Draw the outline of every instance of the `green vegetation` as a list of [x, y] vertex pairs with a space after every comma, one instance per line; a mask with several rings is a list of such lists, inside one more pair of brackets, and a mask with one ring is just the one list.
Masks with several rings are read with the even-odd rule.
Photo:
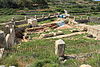
[[[51, 32], [56, 32], [61, 31], [65, 34], [70, 34], [72, 32], [70, 30], [72, 29], [67, 29], [59, 30], [55, 30], [49, 29], [51, 30], [47, 32], [43, 32], [43, 34], [47, 34]], [[29, 36], [34, 37], [39, 37], [41, 33], [33, 33]]]
[[91, 25], [100, 25], [99, 21], [98, 23], [94, 22], [90, 22], [86, 24]]
[[52, 12], [57, 12], [55, 11], [59, 12], [63, 12], [64, 9], [67, 9], [69, 13], [84, 13], [95, 12], [99, 12], [100, 10], [100, 3], [91, 1], [89, 0], [87, 0], [83, 1], [85, 0], [77, 1], [79, 0], [75, 1], [74, 0], [72, 1], [67, 1], [59, 0], [61, 1], [53, 0], [17, 0], [19, 1], [13, 0], [6, 0], [8, 1], [4, 0], [0, 0], [0, 8], [2, 8], [6, 9], [4, 8], [8, 9], [6, 8], [10, 9], [8, 8], [12, 9], [12, 7], [15, 11], [17, 9], [18, 10], [22, 10], [26, 11], [30, 9], [33, 9], [31, 10], [35, 9], [39, 9], [43, 8], [41, 9], [50, 8], [50, 10], [54, 11]]
[[25, 17], [22, 15], [1, 15], [0, 18], [0, 23], [6, 22], [11, 20], [13, 18], [11, 17], [15, 17], [18, 21], [19, 20], [23, 18]]
[[50, 23], [54, 21], [55, 20], [57, 19], [55, 18], [51, 18], [53, 19], [46, 20], [39, 22], [39, 24]]
[[0, 0], [0, 8], [31, 8], [32, 6], [32, 4], [48, 4], [44, 1], [46, 0], [38, 0], [40, 1], [36, 0], [16, 0], [18, 1], [14, 0]]
[[[78, 59], [68, 59], [65, 63], [61, 64], [54, 52], [55, 52], [55, 41], [59, 39], [34, 39], [31, 41], [27, 42], [23, 42], [20, 44], [14, 46], [6, 50], [2, 59], [0, 59], [0, 65], [5, 65], [7, 66], [14, 65], [17, 67], [24, 67], [27, 65], [30, 67], [65, 67], [78, 67], [82, 64], [89, 64], [93, 66], [94, 67], [100, 67], [100, 48], [100, 41], [98, 40], [94, 40], [93, 38], [89, 39], [86, 38], [87, 34], [82, 34], [80, 35], [74, 36], [66, 38], [60, 38], [63, 39], [66, 43], [65, 54], [68, 55], [74, 55], [72, 54], [78, 55], [86, 53], [88, 53], [88, 54], [92, 52], [93, 53], [91, 57], [84, 58]], [[88, 16], [94, 16], [99, 17], [100, 15], [100, 14], [97, 13], [100, 12], [100, 3], [93, 2], [90, 0], [85, 0], [81, 2], [75, 1], [64, 1], [60, 0], [59, 2], [54, 0], [0, 0], [0, 23], [6, 22], [10, 20], [12, 17], [16, 17], [17, 20], [23, 19], [25, 15], [32, 15], [30, 16], [46, 14], [51, 13], [59, 12], [64, 13], [64, 9], [68, 10], [68, 14], [69, 13], [73, 15], [75, 13], [89, 13], [91, 14], [84, 15], [83, 19], [84, 18], [86, 18]], [[48, 23], [53, 21], [57, 18], [54, 18], [52, 19], [39, 22], [39, 24]], [[69, 34], [71, 33], [70, 29], [63, 29], [65, 30], [60, 30], [64, 32], [64, 34]], [[40, 34], [34, 33], [28, 36], [35, 37], [39, 37]], [[46, 32], [42, 32], [44, 33], [57, 32], [58, 30], [49, 29], [52, 31]], [[92, 22], [86, 24], [92, 25], [96, 25], [100, 24], [100, 23], [90, 23]], [[29, 24], [26, 24], [22, 25], [17, 26], [19, 27], [27, 26]], [[40, 11], [43, 9], [47, 8], [47, 10]], [[36, 11], [36, 9], [39, 9], [39, 11]], [[84, 2], [86, 1], [87, 3]], [[77, 19], [79, 19], [78, 17]], [[1, 29], [1, 25], [0, 27]], [[61, 4], [62, 3], [64, 4]], [[80, 18], [80, 15], [79, 16]]]
[[[99, 67], [100, 60], [99, 58], [100, 56], [97, 52], [96, 54], [95, 51], [99, 51], [100, 43], [100, 41], [92, 39], [88, 39], [83, 36], [85, 36], [88, 34], [82, 34], [80, 35], [74, 36], [67, 38], [62, 38], [66, 43], [65, 54], [69, 55], [72, 54], [81, 54], [94, 52], [92, 55], [92, 57], [84, 58], [84, 60], [80, 59], [71, 59], [67, 60], [64, 64], [59, 64], [59, 62], [58, 57], [54, 54], [55, 46], [55, 41], [59, 39], [35, 39], [31, 41], [27, 42], [24, 43], [24, 42], [18, 45], [16, 45], [12, 48], [10, 50], [8, 54], [7, 55], [9, 56], [7, 56], [0, 60], [3, 62], [0, 62], [0, 64], [4, 64], [8, 66], [9, 65], [15, 65], [19, 67], [23, 67], [21, 66], [29, 64], [31, 65], [28, 67], [60, 67], [58, 66], [65, 67], [65, 66], [72, 67], [77, 67], [82, 64], [89, 64], [93, 66], [94, 67]], [[63, 32], [67, 34], [70, 33], [69, 30], [65, 29], [66, 30], [62, 30]], [[34, 37], [37, 37], [37, 35], [34, 35]], [[10, 62], [7, 62], [5, 61], [9, 61], [10, 59]]]

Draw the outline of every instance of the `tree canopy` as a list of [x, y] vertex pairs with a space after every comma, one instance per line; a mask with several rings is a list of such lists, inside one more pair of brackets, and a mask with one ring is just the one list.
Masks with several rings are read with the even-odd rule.
[[28, 7], [30, 7], [34, 4], [45, 4], [43, 5], [47, 4], [45, 0], [0, 0], [0, 8], [14, 8], [25, 7], [23, 8]]

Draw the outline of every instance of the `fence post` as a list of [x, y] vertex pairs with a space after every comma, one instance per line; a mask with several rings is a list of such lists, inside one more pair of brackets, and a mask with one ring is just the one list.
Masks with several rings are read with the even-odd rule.
[[51, 14], [49, 12], [48, 18], [50, 18]]
[[15, 17], [12, 17], [11, 21], [13, 25], [14, 24], [15, 26]]
[[25, 19], [23, 20], [27, 21], [27, 16], [24, 16]]

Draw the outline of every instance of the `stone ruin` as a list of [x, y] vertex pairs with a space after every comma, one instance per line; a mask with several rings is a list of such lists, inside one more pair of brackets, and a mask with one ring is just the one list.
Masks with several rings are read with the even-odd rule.
[[[13, 17], [9, 25], [8, 23], [5, 27], [4, 32], [2, 32], [4, 31], [0, 32], [0, 36], [1, 40], [0, 39], [1, 43], [0, 41], [0, 47], [9, 47], [15, 44], [15, 38], [16, 32], [14, 28], [14, 25], [17, 25], [18, 22], [18, 24], [22, 22], [20, 21], [21, 22], [17, 21], [19, 22], [15, 21], [15, 18]], [[74, 27], [78, 28], [83, 31], [87, 31], [87, 29], [89, 34], [92, 34], [98, 39], [96, 40], [100, 40], [99, 34], [100, 36], [100, 34], [96, 32], [96, 31], [100, 30], [96, 28], [97, 29], [92, 28], [88, 25], [82, 24], [77, 24], [76, 20], [75, 22], [75, 17], [68, 16], [66, 19], [68, 20], [68, 24], [71, 25], [76, 26]], [[36, 28], [27, 30], [29, 32], [33, 32], [31, 31], [35, 32], [34, 31], [38, 32], [39, 30], [43, 30], [45, 32], [44, 28], [48, 27], [53, 28], [53, 29], [58, 27], [56, 23], [54, 23], [41, 26], [43, 27], [39, 26], [41, 27], [36, 27], [37, 25], [37, 21], [38, 21], [36, 17], [34, 18], [36, 19], [30, 18], [32, 19], [28, 19], [25, 15], [25, 17], [24, 21], [27, 21], [23, 24], [31, 24], [33, 28], [34, 27]], [[42, 34], [41, 33], [40, 38], [44, 38], [56, 36], [61, 35], [64, 33], [62, 32], [57, 32], [55, 33]], [[64, 9], [66, 15], [67, 14], [69, 13], [65, 10]], [[22, 33], [21, 35], [22, 39], [24, 35]], [[95, 33], [92, 32], [94, 29]], [[43, 14], [42, 19], [44, 16]], [[25, 40], [26, 35], [24, 38]]]
[[70, 15], [70, 13], [69, 15], [67, 10], [64, 10], [66, 16], [69, 17]]
[[8, 48], [14, 45], [15, 43], [15, 31], [14, 26], [13, 24], [10, 28], [10, 25], [6, 25], [4, 31], [0, 31], [0, 48]]
[[95, 25], [93, 26], [89, 26], [88, 28], [88, 32], [87, 30], [88, 34], [94, 35], [92, 36], [96, 37], [97, 40], [100, 40], [100, 25]]
[[62, 35], [65, 34], [61, 31], [57, 31], [59, 32], [51, 32], [47, 34], [41, 34], [39, 38], [46, 38], [56, 36]]
[[59, 57], [64, 57], [65, 44], [65, 43], [62, 39], [58, 39], [60, 40], [55, 41], [55, 55], [57, 55]]
[[13, 29], [10, 29], [10, 34], [7, 34], [6, 37], [6, 42], [8, 46], [6, 47], [10, 47], [14, 45], [15, 43], [15, 33]]
[[73, 27], [80, 29], [78, 30], [82, 31], [87, 31], [90, 26], [91, 25], [82, 24], [78, 24]]
[[0, 65], [0, 67], [7, 67], [4, 65]]
[[77, 28], [81, 31], [85, 31], [89, 34], [94, 36], [95, 38], [96, 36], [96, 40], [100, 40], [100, 25], [94, 25], [94, 26], [83, 24], [79, 24], [75, 25], [75, 28]]
[[77, 25], [79, 23], [75, 21], [75, 17], [71, 17], [70, 15], [68, 24], [71, 25]]
[[[0, 65], [0, 67], [7, 67], [4, 65]], [[11, 67], [17, 67], [15, 66], [8, 66]]]
[[93, 67], [87, 64], [84, 64], [79, 67]]
[[[1, 52], [0, 53], [0, 58], [2, 56], [3, 52], [2, 52], [6, 46], [6, 48], [8, 48], [14, 45], [15, 43], [15, 30], [13, 24], [12, 26], [8, 25], [5, 26], [5, 31], [3, 32], [4, 31], [0, 31], [0, 48], [3, 48]], [[55, 44], [55, 54], [59, 57], [64, 57], [65, 43], [62, 39], [60, 39], [56, 41]], [[68, 24], [75, 25], [76, 25], [76, 27], [82, 30], [88, 30], [88, 33], [90, 31], [89, 26], [90, 25], [78, 25], [76, 21], [75, 22], [75, 17], [69, 17], [69, 21]], [[56, 33], [52, 32], [47, 34], [42, 34], [41, 33], [40, 38], [45, 38], [55, 36], [61, 35], [65, 34], [61, 31], [57, 31], [59, 32], [54, 32]], [[28, 20], [28, 24], [30, 24], [34, 27], [38, 26], [37, 25], [37, 19], [27, 19], [29, 20], [25, 19], [27, 22]], [[27, 39], [27, 35], [25, 35], [24, 34], [23, 39]], [[99, 36], [100, 34], [96, 33], [97, 36]], [[11, 67], [16, 67], [14, 66], [8, 66]], [[100, 39], [100, 37], [98, 37], [96, 38]], [[79, 67], [83, 67], [83, 66], [81, 66]], [[87, 67], [85, 65], [84, 67]], [[12, 21], [14, 21], [13, 19]], [[96, 31], [98, 31], [97, 29]]]
[[2, 58], [4, 52], [4, 48], [0, 48], [0, 58]]
[[31, 40], [31, 38], [32, 37], [28, 36], [28, 33], [24, 33], [23, 40], [21, 41], [25, 42], [29, 42], [27, 41]]
[[34, 27], [38, 26], [37, 21], [37, 19], [31, 18], [32, 19], [28, 19], [28, 24], [30, 24]]
[[89, 21], [95, 23], [100, 23], [100, 17], [89, 17]]

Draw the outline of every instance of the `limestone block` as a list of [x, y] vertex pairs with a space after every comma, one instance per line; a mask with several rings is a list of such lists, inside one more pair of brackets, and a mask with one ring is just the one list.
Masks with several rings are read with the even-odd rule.
[[10, 38], [10, 34], [7, 34], [6, 37], [7, 48], [11, 46], [11, 44], [10, 41], [11, 43]]
[[4, 48], [0, 48], [0, 58], [2, 58], [4, 50]]
[[55, 54], [60, 57], [63, 57], [64, 55], [65, 46], [65, 42], [61, 39], [60, 39], [56, 41], [55, 42]]
[[7, 67], [4, 65], [0, 65], [0, 67]]
[[14, 45], [15, 43], [15, 33], [14, 29], [11, 28], [10, 30], [10, 34], [7, 34], [6, 36], [6, 40], [7, 48], [8, 48]]
[[27, 21], [27, 16], [25, 16], [25, 21]]
[[37, 26], [37, 19], [31, 18], [32, 19], [28, 19], [28, 24], [30, 24], [34, 27], [35, 26]]
[[50, 34], [42, 34], [41, 33], [40, 38], [46, 38], [54, 36], [54, 34], [52, 33], [48, 33]]
[[61, 31], [59, 31], [55, 33], [57, 34], [55, 35], [61, 35], [65, 34]]
[[15, 39], [15, 31], [12, 27], [10, 30], [10, 33], [12, 45], [14, 45]]
[[79, 67], [93, 67], [87, 64], [84, 64]]

